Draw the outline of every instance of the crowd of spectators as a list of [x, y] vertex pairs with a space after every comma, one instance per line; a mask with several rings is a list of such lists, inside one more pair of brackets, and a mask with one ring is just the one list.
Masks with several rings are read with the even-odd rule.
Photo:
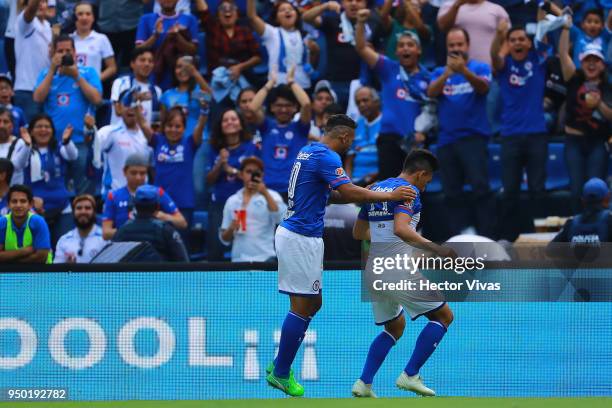
[[[376, 180], [397, 176], [408, 151], [416, 146], [434, 150], [440, 162], [440, 180], [451, 236], [464, 231], [471, 218], [478, 235], [513, 241], [521, 231], [520, 218], [545, 204], [549, 141], [563, 142], [571, 209], [579, 211], [583, 182], [593, 177], [607, 179], [612, 139], [612, 2], [608, 0], [365, 0], [309, 0], [5, 0], [5, 18], [0, 83], [0, 260], [22, 261], [89, 262], [108, 242], [130, 234], [121, 229], [154, 217], [172, 228], [165, 233], [193, 253], [195, 215], [207, 213], [204, 251], [208, 260], [261, 261], [274, 259], [274, 231], [285, 210], [292, 164], [302, 146], [321, 139], [328, 115], [345, 112], [357, 121], [354, 144], [343, 158], [347, 174], [356, 184], [367, 186]], [[491, 187], [490, 144], [500, 145], [501, 168], [499, 192]], [[520, 193], [525, 180], [530, 205], [521, 209]], [[139, 201], [144, 213], [138, 216]]]

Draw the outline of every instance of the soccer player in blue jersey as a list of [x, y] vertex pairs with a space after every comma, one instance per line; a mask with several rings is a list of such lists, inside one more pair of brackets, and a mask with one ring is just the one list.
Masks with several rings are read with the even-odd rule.
[[[361, 377], [353, 385], [352, 394], [357, 397], [377, 397], [372, 390], [373, 378], [391, 349], [401, 337], [406, 324], [404, 310], [408, 312], [413, 321], [424, 314], [430, 321], [420, 333], [410, 360], [396, 381], [396, 385], [401, 389], [414, 392], [424, 396], [434, 396], [435, 392], [424, 385], [419, 374], [420, 369], [432, 354], [444, 336], [453, 319], [453, 314], [446, 302], [437, 300], [431, 301], [407, 292], [393, 291], [381, 292], [372, 304], [376, 325], [384, 326], [384, 330], [375, 338], [370, 347]], [[393, 246], [397, 253], [411, 253], [414, 248], [425, 249], [443, 257], [454, 256], [453, 250], [433, 243], [421, 236], [416, 230], [419, 221], [421, 209], [420, 193], [424, 191], [438, 167], [437, 158], [429, 151], [422, 149], [416, 149], [407, 154], [401, 174], [397, 177], [378, 182], [370, 187], [373, 191], [388, 191], [407, 186], [419, 191], [417, 196], [409, 205], [402, 201], [390, 201], [362, 207], [353, 230], [354, 238]]]
[[373, 191], [353, 185], [344, 171], [339, 154], [347, 151], [353, 142], [356, 125], [347, 115], [332, 115], [328, 120], [322, 140], [303, 147], [297, 156], [290, 174], [288, 190], [288, 210], [276, 233], [275, 244], [278, 261], [278, 280], [279, 292], [288, 294], [290, 298], [290, 309], [283, 323], [277, 359], [268, 366], [267, 380], [270, 385], [281, 390], [291, 396], [302, 396], [305, 390], [294, 378], [291, 366], [312, 318], [320, 308], [322, 304], [323, 226], [325, 207], [331, 194], [332, 202], [356, 202], [360, 203], [390, 201], [411, 202], [416, 196], [415, 191], [407, 186], [400, 186], [392, 192]]

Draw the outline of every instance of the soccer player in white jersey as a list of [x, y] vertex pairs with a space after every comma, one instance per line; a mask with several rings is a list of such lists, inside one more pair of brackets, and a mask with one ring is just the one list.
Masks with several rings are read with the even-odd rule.
[[276, 232], [275, 243], [278, 261], [278, 282], [279, 292], [288, 294], [290, 298], [290, 309], [283, 323], [277, 359], [268, 366], [267, 383], [291, 396], [302, 396], [305, 390], [294, 378], [291, 365], [300, 346], [310, 322], [321, 306], [323, 251], [323, 218], [330, 193], [333, 202], [356, 202], [360, 203], [388, 201], [397, 201], [408, 202], [416, 197], [415, 191], [408, 187], [399, 187], [392, 192], [376, 192], [353, 185], [343, 169], [339, 154], [347, 151], [353, 142], [356, 123], [346, 115], [333, 115], [328, 120], [322, 140], [303, 147], [297, 156], [290, 175], [288, 190], [288, 209], [285, 217]]
[[[357, 397], [377, 397], [372, 390], [373, 378], [391, 349], [400, 338], [406, 325], [404, 310], [414, 320], [423, 315], [428, 318], [429, 322], [420, 333], [410, 360], [396, 381], [396, 385], [401, 389], [414, 392], [424, 396], [434, 396], [435, 392], [424, 385], [419, 373], [420, 369], [432, 354], [445, 334], [453, 319], [453, 314], [447, 303], [442, 300], [403, 291], [386, 291], [373, 298], [372, 306], [376, 325], [384, 326], [384, 330], [375, 338], [370, 347], [361, 377], [353, 385], [352, 394]], [[378, 182], [370, 187], [373, 191], [383, 190], [387, 191], [407, 186], [416, 190], [419, 194], [409, 205], [399, 201], [393, 201], [363, 206], [353, 230], [354, 238], [360, 240], [371, 240], [372, 244], [392, 248], [395, 253], [412, 253], [414, 248], [424, 249], [443, 257], [455, 257], [454, 250], [431, 242], [420, 235], [416, 230], [420, 218], [421, 204], [420, 195], [432, 179], [434, 171], [438, 169], [438, 159], [430, 152], [423, 149], [415, 149], [409, 153], [405, 160], [401, 174], [396, 178], [392, 178]]]

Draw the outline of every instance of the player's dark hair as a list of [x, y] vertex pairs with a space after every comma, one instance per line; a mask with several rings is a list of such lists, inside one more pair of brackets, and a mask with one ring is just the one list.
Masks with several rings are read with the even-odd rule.
[[403, 167], [403, 172], [410, 174], [414, 173], [418, 171], [425, 171], [433, 173], [438, 170], [439, 166], [438, 160], [433, 153], [425, 149], [414, 149], [409, 152], [404, 162]]
[[336, 114], [330, 116], [327, 121], [325, 125], [324, 130], [325, 135], [334, 138], [341, 134], [356, 128], [356, 123], [348, 116], [344, 114]]
[[282, 84], [271, 90], [269, 98], [270, 104], [274, 103], [280, 98], [284, 99], [295, 105], [298, 105], [298, 102], [293, 92], [290, 87], [286, 84]]
[[458, 26], [454, 26], [448, 31], [447, 36], [448, 39], [448, 36], [451, 32], [458, 31], [462, 32], [465, 38], [468, 45], [470, 44], [470, 36], [467, 30], [462, 27]]
[[4, 106], [0, 106], [0, 116], [4, 115], [8, 115], [10, 119], [14, 126], [14, 119], [11, 110], [7, 108]]
[[154, 56], [155, 54], [152, 48], [148, 47], [139, 47], [132, 50], [130, 57], [130, 62], [134, 62], [139, 56], [144, 54], [146, 53], [150, 53]]
[[10, 202], [12, 194], [15, 193], [20, 192], [26, 194], [27, 198], [30, 203], [32, 203], [33, 199], [33, 195], [32, 191], [28, 186], [21, 184], [16, 184], [12, 186], [9, 189], [7, 196], [9, 202]]
[[604, 14], [602, 9], [594, 8], [586, 11], [583, 17], [582, 21], [585, 21], [588, 16], [591, 15], [595, 15], [599, 17], [602, 22], [604, 21]]
[[506, 36], [506, 39], [509, 39], [512, 33], [519, 31], [523, 31], [527, 36], [527, 32], [525, 27], [520, 25], [516, 25], [518, 26], [514, 26], [509, 29]]
[[7, 184], [10, 184], [11, 180], [14, 170], [14, 166], [11, 161], [11, 160], [4, 158], [0, 158], [0, 173], [5, 173], [6, 175], [6, 180]]
[[53, 38], [52, 44], [53, 46], [53, 50], [57, 50], [57, 45], [61, 42], [70, 42], [73, 50], [75, 50], [76, 49], [74, 40], [70, 35], [66, 34], [61, 34]]

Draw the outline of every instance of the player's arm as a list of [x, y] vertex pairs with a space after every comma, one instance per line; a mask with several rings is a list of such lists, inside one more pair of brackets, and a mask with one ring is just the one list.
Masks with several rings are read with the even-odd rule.
[[416, 198], [417, 194], [413, 189], [407, 186], [401, 186], [393, 191], [391, 192], [381, 192], [369, 190], [355, 185], [351, 183], [346, 183], [337, 187], [336, 192], [339, 194], [332, 194], [330, 202], [335, 203], [368, 203], [388, 201], [397, 201], [410, 202]]
[[352, 235], [355, 240], [367, 241], [371, 240], [370, 232], [369, 221], [362, 219], [357, 219], [353, 227]]
[[183, 229], [187, 228], [187, 223], [184, 217], [180, 211], [176, 210], [174, 213], [170, 214], [160, 211], [157, 213], [156, 218], [160, 220], [170, 222], [175, 228], [179, 229]]
[[452, 256], [452, 250], [449, 248], [443, 247], [432, 242], [422, 236], [410, 226], [412, 216], [404, 212], [397, 211], [394, 216], [394, 234], [405, 242], [415, 247], [430, 251], [442, 257]]

